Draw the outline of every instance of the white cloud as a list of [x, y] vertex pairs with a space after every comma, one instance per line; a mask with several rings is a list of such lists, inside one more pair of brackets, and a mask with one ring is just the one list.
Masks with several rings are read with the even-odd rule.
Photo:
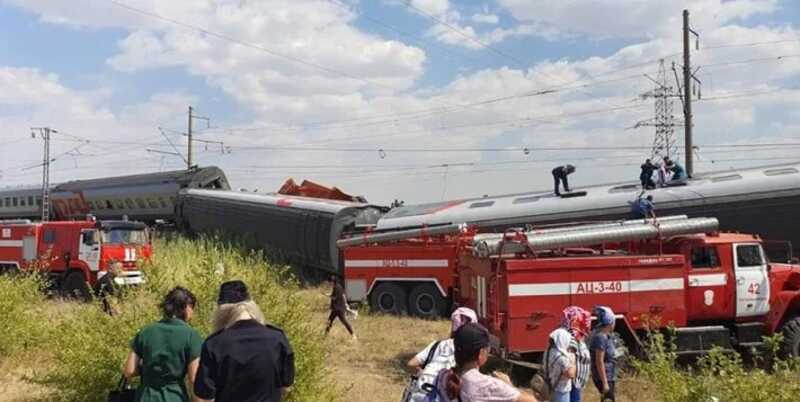
[[652, 38], [660, 36], [677, 36], [681, 33], [682, 21], [681, 9], [690, 9], [691, 24], [695, 29], [706, 30], [715, 28], [735, 20], [749, 17], [756, 14], [774, 12], [778, 7], [779, 0], [683, 0], [677, 1], [643, 0], [602, 0], [590, 1], [572, 0], [555, 2], [544, 0], [498, 0], [498, 4], [506, 9], [518, 20], [544, 24], [565, 34], [573, 33], [584, 34], [590, 38], [620, 37], [625, 38]]
[[495, 14], [481, 13], [477, 13], [472, 15], [471, 20], [476, 23], [486, 24], [490, 24], [494, 25], [499, 23], [499, 16]]

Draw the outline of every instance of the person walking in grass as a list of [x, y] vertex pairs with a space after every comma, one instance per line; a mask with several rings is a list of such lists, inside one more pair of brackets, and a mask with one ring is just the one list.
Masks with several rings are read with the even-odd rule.
[[334, 274], [328, 277], [328, 281], [332, 288], [330, 296], [330, 313], [325, 331], [325, 335], [327, 336], [332, 326], [334, 321], [338, 318], [345, 327], [354, 341], [357, 338], [351, 325], [348, 321], [346, 314], [350, 310], [347, 301], [345, 291]]
[[214, 314], [213, 327], [215, 332], [203, 342], [194, 390], [197, 402], [278, 402], [284, 399], [291, 390], [295, 377], [294, 354], [286, 335], [281, 329], [265, 323], [264, 316], [257, 304], [251, 300], [246, 285], [240, 280], [223, 283], [220, 288], [217, 309]]
[[123, 374], [129, 379], [141, 375], [141, 382], [135, 397], [137, 402], [186, 402], [190, 401], [184, 379], [188, 379], [190, 384], [194, 384], [201, 351], [202, 336], [186, 323], [192, 318], [197, 301], [194, 295], [187, 289], [178, 286], [167, 294], [161, 305], [163, 316], [161, 320], [146, 326], [131, 341], [131, 350], [123, 366]]
[[412, 380], [406, 390], [404, 401], [421, 402], [425, 400], [426, 394], [423, 388], [423, 384], [435, 385], [436, 376], [443, 369], [455, 367], [455, 363], [453, 334], [465, 324], [478, 322], [477, 316], [474, 310], [464, 307], [459, 307], [451, 315], [451, 329], [449, 338], [432, 342], [425, 348], [407, 362], [407, 367], [413, 374]]

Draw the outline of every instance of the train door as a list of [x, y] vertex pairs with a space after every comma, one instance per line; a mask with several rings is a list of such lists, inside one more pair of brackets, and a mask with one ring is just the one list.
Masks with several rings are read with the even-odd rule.
[[735, 264], [736, 290], [736, 317], [746, 317], [766, 315], [769, 311], [769, 299], [770, 293], [767, 266], [763, 251], [759, 243], [752, 244], [735, 244], [733, 259]]

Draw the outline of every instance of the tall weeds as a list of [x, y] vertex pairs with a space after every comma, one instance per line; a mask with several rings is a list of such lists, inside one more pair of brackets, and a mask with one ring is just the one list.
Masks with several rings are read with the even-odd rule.
[[[46, 323], [37, 318], [45, 298], [35, 290], [37, 282], [33, 279], [0, 278], [0, 322], [7, 326], [0, 340], [0, 353], [17, 353], [26, 350], [19, 339], [38, 333], [36, 341], [41, 349], [48, 353], [48, 364], [40, 369], [33, 380], [47, 386], [52, 392], [45, 400], [62, 402], [73, 401], [100, 402], [106, 400], [108, 391], [115, 387], [120, 377], [120, 366], [130, 350], [129, 343], [139, 329], [161, 317], [158, 304], [169, 290], [179, 285], [190, 289], [198, 298], [194, 319], [190, 323], [206, 337], [210, 331], [219, 285], [226, 280], [240, 279], [246, 282], [253, 298], [263, 310], [267, 320], [285, 330], [294, 349], [296, 361], [296, 381], [288, 401], [334, 401], [335, 397], [324, 366], [325, 353], [320, 332], [309, 326], [311, 310], [297, 297], [298, 285], [285, 268], [268, 264], [260, 253], [246, 252], [213, 239], [190, 240], [179, 237], [174, 239], [156, 241], [154, 259], [143, 267], [148, 281], [142, 286], [126, 291], [111, 301], [118, 313], [112, 317], [103, 312], [99, 303], [74, 305], [64, 310], [64, 315], [51, 317]], [[16, 334], [13, 341], [7, 340], [6, 333]], [[7, 320], [15, 316], [21, 319]]]

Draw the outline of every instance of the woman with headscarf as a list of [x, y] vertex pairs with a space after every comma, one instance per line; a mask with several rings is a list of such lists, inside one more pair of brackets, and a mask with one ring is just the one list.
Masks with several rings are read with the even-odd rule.
[[572, 388], [570, 394], [570, 402], [580, 402], [582, 397], [582, 391], [587, 383], [591, 372], [591, 355], [585, 341], [591, 330], [591, 316], [589, 312], [582, 308], [577, 306], [569, 306], [563, 310], [560, 327], [570, 333], [572, 337], [569, 347], [575, 351], [576, 363], [576, 372], [575, 377], [572, 381]]
[[568, 331], [563, 328], [558, 328], [551, 333], [549, 339], [549, 345], [546, 353], [547, 375], [546, 379], [550, 388], [550, 402], [569, 402], [573, 385], [573, 380], [576, 375], [576, 350], [570, 346], [572, 340], [572, 336]]
[[421, 387], [425, 384], [434, 385], [437, 374], [443, 369], [448, 369], [455, 366], [454, 346], [453, 337], [456, 331], [466, 324], [477, 322], [477, 317], [475, 312], [471, 309], [464, 307], [460, 307], [451, 314], [451, 327], [450, 336], [446, 339], [432, 342], [425, 348], [407, 362], [407, 366], [416, 379], [409, 387], [407, 391], [407, 396], [406, 401], [420, 402], [424, 400], [426, 393]]

